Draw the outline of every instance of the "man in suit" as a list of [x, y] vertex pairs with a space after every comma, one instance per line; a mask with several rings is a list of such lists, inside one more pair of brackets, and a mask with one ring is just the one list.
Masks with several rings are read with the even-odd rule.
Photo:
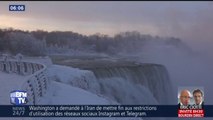
[[191, 96], [190, 98], [191, 94], [189, 90], [182, 90], [180, 93], [179, 100], [180, 98], [180, 103], [177, 105], [179, 105], [179, 109], [188, 109], [189, 104], [190, 102], [190, 100]]
[[193, 96], [195, 101], [195, 105], [199, 105], [199, 106], [203, 107], [204, 102], [203, 101], [203, 92], [199, 89], [197, 89], [193, 91]]

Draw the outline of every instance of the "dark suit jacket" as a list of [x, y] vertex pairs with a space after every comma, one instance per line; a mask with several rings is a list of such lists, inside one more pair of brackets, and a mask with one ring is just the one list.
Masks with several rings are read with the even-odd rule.
[[[181, 106], [180, 108], [181, 104], [179, 102], [178, 105], [178, 109], [181, 109]], [[189, 106], [186, 107], [189, 109]], [[182, 109], [183, 109], [183, 108], [182, 107]]]
[[[204, 102], [201, 103], [202, 108], [203, 110]], [[196, 105], [195, 103], [194, 105]]]

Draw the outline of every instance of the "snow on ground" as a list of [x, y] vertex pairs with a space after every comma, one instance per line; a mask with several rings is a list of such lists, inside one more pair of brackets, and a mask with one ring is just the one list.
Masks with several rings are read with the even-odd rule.
[[10, 74], [2, 72], [0, 72], [0, 105], [11, 105], [10, 102], [10, 92], [12, 92], [13, 90], [17, 90], [21, 89], [19, 88], [24, 81], [26, 76], [23, 76], [15, 74], [16, 73]]

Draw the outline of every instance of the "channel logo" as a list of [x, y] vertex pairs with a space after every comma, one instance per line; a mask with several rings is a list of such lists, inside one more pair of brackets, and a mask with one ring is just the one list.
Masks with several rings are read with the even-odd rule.
[[27, 104], [27, 92], [26, 91], [16, 90], [14, 92], [13, 90], [10, 94], [10, 100], [11, 104], [18, 105], [22, 105]]

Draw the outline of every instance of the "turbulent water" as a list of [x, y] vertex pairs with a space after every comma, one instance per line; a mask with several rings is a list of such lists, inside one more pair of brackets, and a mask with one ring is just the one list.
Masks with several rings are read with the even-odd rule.
[[59, 62], [58, 60], [56, 64], [61, 64], [86, 70], [92, 71], [94, 74], [100, 87], [100, 94], [101, 94], [115, 101], [122, 104], [170, 104], [171, 102], [170, 97], [171, 99], [172, 89], [171, 84], [167, 70], [163, 65], [157, 64], [148, 64], [136, 63], [123, 60], [102, 59], [98, 58], [99, 59], [90, 59], [92, 60], [84, 59], [79, 59], [75, 58], [75, 59], [71, 58], [62, 60], [61, 57]]
[[162, 104], [166, 104], [170, 103], [170, 100], [164, 98], [170, 98], [170, 91], [173, 91], [172, 90], [168, 73], [165, 67], [161, 65], [153, 64], [142, 64], [144, 65], [130, 66], [126, 67], [122, 66], [121, 67], [117, 66], [118, 67], [109, 67], [91, 68], [99, 82], [101, 87], [101, 90], [102, 94], [105, 94], [109, 96], [119, 102], [125, 104], [154, 104], [158, 103]]

